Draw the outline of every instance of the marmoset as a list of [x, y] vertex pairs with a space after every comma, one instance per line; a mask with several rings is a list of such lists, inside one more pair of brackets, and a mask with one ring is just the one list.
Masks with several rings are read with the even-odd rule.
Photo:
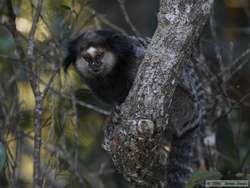
[[[86, 32], [70, 42], [68, 48], [68, 54], [64, 62], [64, 68], [65, 72], [72, 63], [80, 76], [99, 99], [106, 103], [113, 105], [119, 105], [124, 101], [132, 85], [137, 72], [137, 70], [144, 57], [146, 49], [150, 41], [150, 39], [127, 36], [108, 30], [96, 30], [98, 31]], [[204, 91], [198, 75], [192, 66], [187, 63], [184, 67], [180, 79], [183, 85], [184, 84], [188, 91], [193, 97], [195, 102], [194, 103], [196, 109], [197, 115], [196, 121], [200, 122], [204, 121], [206, 111], [205, 106]]]

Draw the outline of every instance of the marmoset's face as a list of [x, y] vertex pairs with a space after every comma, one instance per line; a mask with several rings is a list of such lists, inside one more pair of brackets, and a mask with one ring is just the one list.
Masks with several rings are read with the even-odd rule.
[[82, 76], [86, 78], [101, 75], [105, 75], [111, 71], [115, 64], [116, 59], [114, 54], [110, 51], [100, 47], [89, 46], [89, 47], [80, 50], [80, 53], [77, 59], [76, 64], [76, 68]]

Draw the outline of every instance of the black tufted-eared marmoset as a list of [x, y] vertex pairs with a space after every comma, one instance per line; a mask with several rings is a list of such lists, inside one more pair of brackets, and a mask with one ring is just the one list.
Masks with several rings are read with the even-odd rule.
[[97, 97], [102, 101], [108, 104], [114, 105], [115, 104], [119, 105], [124, 101], [131, 87], [137, 71], [138, 67], [144, 56], [146, 48], [150, 40], [145, 40], [141, 38], [131, 37], [122, 35], [110, 30], [96, 30], [98, 31], [86, 32], [70, 42], [68, 46], [68, 54], [64, 62], [64, 69], [66, 72], [70, 64], [73, 64], [77, 72]]

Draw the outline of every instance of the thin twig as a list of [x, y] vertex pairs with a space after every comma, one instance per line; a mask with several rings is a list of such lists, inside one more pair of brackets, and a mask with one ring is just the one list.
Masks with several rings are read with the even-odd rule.
[[12, 1], [10, 0], [5, 0], [5, 1], [7, 8], [8, 11], [7, 12], [9, 18], [8, 22], [4, 23], [4, 24], [8, 30], [9, 30], [12, 35], [14, 40], [15, 40], [15, 43], [17, 51], [18, 54], [21, 59], [24, 59], [26, 55], [25, 56], [25, 51], [23, 49], [21, 45], [21, 40], [18, 34], [18, 32], [16, 28], [16, 22], [15, 24], [16, 18], [16, 16], [13, 9]]
[[[42, 121], [42, 103], [43, 99], [42, 94], [39, 87], [40, 82], [39, 79], [35, 78], [33, 79], [35, 80], [31, 80], [31, 85], [33, 92], [35, 96], [35, 100], [34, 119], [35, 132], [34, 143], [34, 154], [33, 156], [34, 160], [33, 181], [33, 188], [41, 188], [42, 186], [42, 181], [41, 176], [42, 178], [41, 169], [41, 160], [40, 156], [41, 150], [41, 143]], [[34, 63], [35, 59], [34, 52], [34, 45], [35, 47], [34, 39], [40, 15], [42, 8], [43, 0], [38, 0], [37, 4], [37, 8], [32, 20], [32, 25], [31, 30], [29, 34], [28, 46], [27, 55], [29, 66], [32, 67], [33, 73], [38, 77], [39, 77], [38, 72], [38, 65]]]
[[[41, 12], [39, 12], [39, 15], [42, 21], [45, 25], [50, 33], [52, 37], [51, 38], [59, 49], [60, 47], [61, 49], [62, 45], [58, 39], [52, 28], [51, 28], [49, 24], [45, 19], [43, 15], [42, 16]], [[37, 11], [37, 7], [32, 3], [32, 8], [35, 8]]]
[[118, 26], [112, 23], [107, 19], [103, 16], [98, 14], [96, 14], [96, 17], [103, 23], [115, 30], [121, 33], [121, 34], [128, 35], [128, 34], [125, 30]]
[[249, 158], [250, 154], [250, 148], [249, 148], [241, 163], [240, 166], [239, 171], [241, 171], [246, 163], [246, 162]]
[[[64, 94], [57, 90], [52, 87], [53, 78], [55, 77], [55, 75], [53, 76], [53, 72], [51, 77], [48, 83], [44, 81], [36, 75], [35, 76], [32, 72], [32, 77], [36, 77], [34, 78], [39, 79], [41, 85], [45, 86], [46, 91], [45, 93], [45, 89], [43, 93], [43, 98], [45, 98], [48, 91], [50, 91], [54, 94], [58, 95], [61, 98], [70, 100], [73, 98], [69, 96]], [[105, 115], [109, 116], [111, 113], [110, 111], [99, 108], [98, 107], [88, 103], [76, 99], [75, 103], [81, 106], [89, 109], [99, 113]], [[21, 69], [22, 67], [26, 72], [31, 71], [25, 67], [21, 65]], [[7, 56], [3, 56], [7, 59], [9, 59], [12, 57]], [[18, 61], [22, 61], [21, 60], [16, 58], [12, 60]]]
[[140, 33], [139, 33], [134, 25], [131, 20], [126, 10], [126, 8], [123, 0], [117, 0], [122, 11], [122, 13], [124, 17], [126, 22], [130, 27], [133, 32], [136, 36], [140, 36]]
[[[238, 57], [228, 66], [223, 68], [224, 69], [220, 71], [217, 76], [218, 76], [222, 77], [223, 75], [224, 74], [230, 71], [231, 72], [232, 70], [232, 73], [224, 80], [225, 82], [229, 80], [231, 78], [238, 72], [248, 63], [249, 63], [249, 59], [245, 59], [245, 61], [244, 58], [246, 58], [249, 54], [250, 56], [250, 49], [248, 49], [245, 51]], [[217, 81], [215, 80], [218, 78], [214, 77], [210, 79], [210, 83], [211, 82]], [[244, 61], [242, 61], [243, 59]]]
[[1, 54], [0, 55], [0, 59], [6, 60], [9, 61], [13, 61], [18, 62], [23, 61], [19, 58], [14, 57]]
[[[249, 59], [244, 59], [246, 60], [241, 63], [238, 63], [242, 60], [249, 55], [250, 55], [250, 49], [247, 49], [247, 50], [240, 55], [240, 56], [235, 59], [231, 66], [232, 67], [234, 67], [234, 68], [231, 69], [233, 70], [228, 79], [229, 80], [231, 78], [237, 73], [248, 63], [249, 63]], [[237, 66], [235, 67], [233, 66]]]
[[38, 0], [38, 1], [36, 12], [34, 16], [33, 15], [32, 24], [31, 30], [29, 34], [29, 43], [27, 53], [27, 55], [32, 57], [33, 55], [34, 57], [34, 41], [35, 33], [37, 29], [37, 25], [39, 20], [40, 14], [41, 13], [43, 0]]
[[[79, 184], [83, 185], [84, 181], [85, 183], [88, 182], [88, 184], [91, 176], [91, 174], [86, 171], [88, 170], [83, 168], [85, 167], [81, 166], [75, 166], [74, 164], [74, 160], [71, 155], [69, 151], [65, 151], [65, 150], [60, 148], [60, 147], [53, 145], [50, 144], [43, 141], [42, 140], [42, 144], [44, 148], [45, 149], [49, 152], [54, 154], [54, 155], [59, 157], [65, 160], [69, 165], [70, 169], [69, 169], [75, 176], [78, 179], [79, 183]], [[35, 138], [31, 135], [24, 132], [23, 131], [23, 136], [32, 140]], [[81, 171], [84, 171], [86, 173], [81, 173]], [[80, 169], [81, 169], [83, 170], [80, 171]], [[93, 182], [92, 184], [94, 184]]]
[[216, 24], [214, 20], [214, 6], [211, 10], [210, 19], [209, 18], [210, 24], [210, 29], [212, 36], [214, 45], [215, 53], [217, 54], [215, 54], [219, 64], [220, 68], [219, 70], [222, 70], [220, 71], [224, 70], [224, 64], [223, 59], [221, 53], [221, 49], [217, 42]]
[[42, 96], [43, 100], [46, 96], [49, 90], [50, 89], [53, 82], [57, 74], [60, 70], [60, 66], [58, 66], [58, 68], [57, 66], [53, 72], [52, 71], [52, 76], [50, 78], [48, 82], [45, 86], [45, 88], [42, 94]]

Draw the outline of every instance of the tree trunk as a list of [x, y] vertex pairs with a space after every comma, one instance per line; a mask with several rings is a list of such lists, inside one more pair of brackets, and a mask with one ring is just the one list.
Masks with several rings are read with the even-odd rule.
[[[208, 16], [213, 2], [210, 0], [161, 0], [158, 18], [158, 27], [149, 46], [143, 62], [141, 64], [133, 86], [126, 100], [121, 106], [120, 112], [113, 114], [111, 122], [106, 126], [105, 135], [104, 147], [112, 156], [113, 161], [118, 170], [129, 181], [131, 186], [147, 188], [160, 187], [184, 187], [185, 184], [191, 173], [190, 169], [191, 149], [192, 142], [194, 135], [191, 134], [182, 139], [172, 138], [176, 123], [182, 124], [186, 120], [181, 113], [178, 114], [180, 108], [191, 111], [190, 116], [193, 114], [189, 104], [191, 101], [185, 91], [180, 89], [176, 89], [177, 81], [177, 77], [180, 73], [182, 65], [191, 61], [191, 56]], [[167, 153], [163, 144], [165, 139], [172, 140], [170, 153]]]

